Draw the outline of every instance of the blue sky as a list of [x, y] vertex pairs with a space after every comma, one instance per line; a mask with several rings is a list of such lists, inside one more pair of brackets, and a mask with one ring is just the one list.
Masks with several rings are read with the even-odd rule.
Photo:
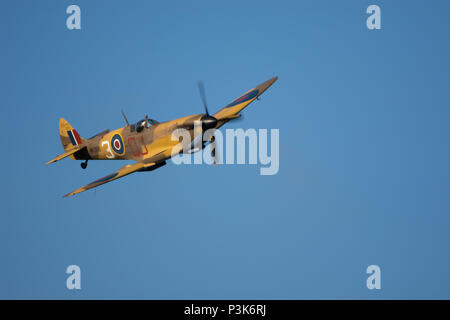
[[[188, 299], [244, 298], [249, 299], [367, 299], [450, 298], [450, 170], [449, 127], [450, 105], [449, 1], [57, 1], [2, 1], [0, 5], [2, 157], [0, 298], [63, 299], [87, 298]], [[62, 151], [58, 134], [58, 118], [64, 117], [86, 138], [102, 130], [123, 127], [122, 108], [132, 122], [146, 116], [163, 121], [203, 111], [195, 82], [204, 80], [210, 109], [216, 111], [244, 92], [276, 74], [280, 79], [256, 102], [244, 111], [245, 120], [226, 127], [280, 129], [280, 171], [274, 176], [259, 176], [259, 166], [177, 166], [170, 164], [153, 172], [137, 173], [71, 198], [61, 198], [65, 193], [116, 170], [125, 163], [114, 161], [90, 161], [87, 170], [80, 170], [79, 162], [67, 159], [46, 167], [45, 163]], [[381, 6], [382, 30], [371, 31], [366, 28], [366, 7], [372, 3]], [[67, 290], [65, 269], [72, 264], [81, 266], [82, 290]], [[66, 9], [71, 3], [81, 6], [82, 30], [66, 29]], [[366, 289], [366, 267], [373, 264], [381, 266], [382, 290]]]

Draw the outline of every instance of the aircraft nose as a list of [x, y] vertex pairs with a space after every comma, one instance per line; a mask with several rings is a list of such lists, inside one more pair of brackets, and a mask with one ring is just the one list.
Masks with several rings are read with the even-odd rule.
[[215, 128], [217, 124], [217, 119], [214, 117], [209, 115], [205, 115], [201, 118], [202, 126], [203, 130], [207, 130], [210, 129]]

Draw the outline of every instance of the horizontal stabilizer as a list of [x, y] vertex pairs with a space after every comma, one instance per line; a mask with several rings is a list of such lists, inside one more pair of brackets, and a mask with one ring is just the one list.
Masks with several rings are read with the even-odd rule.
[[60, 155], [59, 155], [53, 159], [46, 163], [47, 165], [54, 162], [58, 161], [72, 155], [73, 154], [80, 150], [79, 148], [75, 148], [71, 150], [64, 153]]

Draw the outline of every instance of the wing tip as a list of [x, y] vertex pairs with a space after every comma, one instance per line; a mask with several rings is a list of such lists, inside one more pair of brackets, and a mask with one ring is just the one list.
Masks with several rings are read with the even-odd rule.
[[274, 76], [276, 77], [273, 77], [261, 84], [255, 88], [259, 90], [259, 94], [258, 95], [262, 94], [263, 92], [269, 88], [272, 84], [278, 80], [278, 76]]
[[49, 161], [45, 164], [48, 165], [50, 164], [59, 161], [57, 159], [53, 159]]

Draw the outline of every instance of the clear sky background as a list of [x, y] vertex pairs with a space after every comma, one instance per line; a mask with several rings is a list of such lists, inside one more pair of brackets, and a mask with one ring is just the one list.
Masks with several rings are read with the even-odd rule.
[[[450, 44], [449, 1], [79, 1], [0, 1], [0, 69], [1, 133], [0, 298], [65, 299], [91, 298], [188, 299], [242, 298], [249, 299], [345, 299], [450, 298], [450, 146]], [[135, 174], [68, 199], [61, 196], [117, 169], [126, 163], [118, 161], [91, 161], [84, 171], [77, 161], [66, 159], [47, 167], [44, 163], [63, 151], [58, 134], [58, 119], [63, 116], [86, 138], [108, 128], [114, 129], [125, 125], [119, 110], [124, 109], [131, 123], [148, 116], [161, 121], [203, 112], [195, 81], [204, 79], [211, 111], [216, 111], [246, 91], [277, 74], [280, 79], [257, 101], [244, 110], [245, 121], [229, 124], [226, 128], [280, 128], [280, 170], [276, 176], [260, 176], [258, 165], [168, 165], [153, 172]], [[66, 268], [73, 263], [82, 267], [82, 290], [66, 290]], [[66, 9], [72, 3], [82, 7], [82, 31], [66, 29]], [[366, 28], [366, 9], [371, 3], [381, 6], [382, 30], [371, 31]], [[381, 266], [381, 291], [366, 289], [366, 267], [372, 264]]]

